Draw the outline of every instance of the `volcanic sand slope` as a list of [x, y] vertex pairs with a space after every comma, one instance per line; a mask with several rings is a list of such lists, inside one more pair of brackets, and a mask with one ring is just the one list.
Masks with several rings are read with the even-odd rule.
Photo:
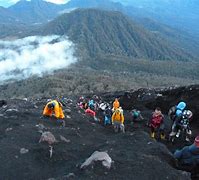
[[[186, 173], [173, 169], [174, 161], [171, 154], [164, 145], [153, 140], [149, 136], [148, 129], [144, 126], [145, 122], [138, 124], [138, 127], [132, 127], [128, 110], [133, 102], [134, 106], [141, 109], [146, 120], [150, 117], [151, 109], [156, 105], [157, 95], [161, 91], [144, 90], [140, 90], [133, 93], [117, 92], [110, 94], [103, 94], [102, 97], [109, 102], [113, 97], [120, 96], [121, 103], [125, 110], [127, 132], [124, 134], [117, 134], [113, 133], [113, 129], [108, 127], [106, 128], [100, 124], [93, 121], [93, 118], [87, 116], [80, 110], [76, 107], [75, 103], [65, 98], [66, 106], [64, 109], [67, 116], [66, 121], [66, 127], [62, 127], [53, 120], [41, 117], [42, 110], [47, 101], [47, 98], [33, 99], [11, 99], [7, 101], [7, 106], [1, 107], [0, 112], [0, 121], [1, 125], [0, 130], [0, 146], [1, 144], [0, 154], [1, 166], [0, 164], [1, 178], [6, 179], [11, 179], [14, 177], [17, 179], [49, 179], [47, 178], [64, 179], [70, 178], [79, 179], [147, 179], [191, 179]], [[107, 151], [114, 162], [110, 170], [103, 168], [99, 162], [93, 168], [89, 168], [81, 171], [79, 167], [95, 150], [102, 151]], [[50, 159], [49, 146], [45, 143], [38, 143], [41, 135], [40, 130], [53, 132], [58, 142], [53, 145], [53, 153]], [[174, 90], [169, 95], [163, 94], [162, 99], [172, 97], [168, 101], [168, 106], [183, 95], [180, 93], [183, 92], [187, 98], [191, 87], [186, 88]], [[21, 147], [30, 150], [24, 154], [20, 153]], [[194, 95], [192, 97], [198, 98], [198, 94], [194, 92], [197, 87], [192, 87], [195, 90], [191, 91]], [[60, 135], [66, 138], [67, 142], [61, 141]], [[173, 92], [178, 92], [179, 96], [173, 97]], [[148, 106], [153, 99], [154, 105]], [[186, 101], [190, 104], [193, 98], [190, 99]], [[134, 98], [136, 94], [141, 96]], [[198, 129], [194, 129], [194, 133], [197, 132]], [[162, 111], [166, 111], [166, 107]]]

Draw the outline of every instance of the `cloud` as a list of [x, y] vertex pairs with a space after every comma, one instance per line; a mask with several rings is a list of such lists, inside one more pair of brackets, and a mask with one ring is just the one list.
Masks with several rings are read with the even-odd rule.
[[33, 36], [11, 41], [0, 41], [0, 82], [12, 79], [23, 79], [33, 76], [31, 75], [36, 75], [41, 76], [46, 73], [52, 73], [54, 70], [66, 68], [73, 63], [77, 62], [77, 58], [74, 55], [74, 44], [65, 37], [53, 36], [47, 36], [43, 37], [39, 36]]
[[20, 0], [5, 0], [7, 1], [3, 0], [0, 0], [0, 6], [7, 7], [14, 4]]
[[[0, 6], [8, 7], [12, 5], [13, 5], [19, 1], [21, 0], [0, 0]], [[57, 4], [64, 4], [70, 1], [71, 0], [43, 0], [45, 1]], [[25, 0], [28, 1], [32, 1], [30, 0]]]
[[71, 0], [45, 0], [45, 1], [57, 4], [64, 4], [70, 1]]

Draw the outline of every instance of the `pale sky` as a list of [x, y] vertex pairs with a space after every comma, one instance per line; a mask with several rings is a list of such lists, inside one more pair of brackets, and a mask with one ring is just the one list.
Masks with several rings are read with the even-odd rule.
[[[0, 0], [0, 6], [7, 7], [12, 5], [19, 1], [20, 0]], [[68, 2], [69, 1], [71, 0], [43, 0], [46, 1], [58, 4], [63, 4]], [[31, 0], [26, 0], [29, 1]]]

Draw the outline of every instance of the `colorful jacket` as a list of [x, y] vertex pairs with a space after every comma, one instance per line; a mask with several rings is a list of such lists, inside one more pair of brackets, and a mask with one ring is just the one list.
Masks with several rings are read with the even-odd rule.
[[96, 116], [96, 112], [92, 110], [89, 108], [85, 110], [85, 113], [88, 114], [92, 116]]
[[113, 113], [112, 118], [112, 123], [117, 122], [123, 124], [124, 122], [124, 115], [118, 110], [117, 110]]
[[163, 123], [164, 119], [164, 118], [163, 114], [158, 114], [154, 113], [153, 112], [151, 121], [150, 126], [152, 126], [154, 128], [159, 128], [162, 123]]
[[[50, 117], [54, 114], [56, 118], [63, 119], [65, 118], [65, 116], [62, 109], [62, 105], [57, 101], [55, 100], [51, 100], [53, 101], [48, 102], [45, 107], [43, 111], [43, 115], [47, 116], [51, 116]], [[49, 104], [53, 104], [54, 106], [54, 108], [53, 109], [49, 109], [48, 106]]]

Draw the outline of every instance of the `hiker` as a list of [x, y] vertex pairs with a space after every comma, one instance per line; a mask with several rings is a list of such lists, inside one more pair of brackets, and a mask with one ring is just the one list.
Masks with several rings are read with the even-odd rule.
[[176, 133], [176, 125], [179, 120], [182, 116], [182, 113], [186, 106], [186, 103], [182, 101], [178, 103], [178, 105], [171, 107], [168, 114], [170, 119], [173, 121], [172, 128], [171, 128], [172, 130], [170, 134], [170, 136], [174, 136]]
[[116, 109], [120, 107], [120, 102], [119, 104], [118, 98], [115, 98], [115, 101], [113, 103], [113, 107], [112, 111], [114, 112]]
[[144, 119], [142, 116], [140, 111], [136, 109], [133, 109], [131, 112], [132, 118], [133, 123], [134, 122], [138, 122]]
[[87, 99], [84, 99], [82, 103], [82, 107], [85, 111], [88, 107]]
[[176, 118], [177, 117], [181, 115], [183, 111], [186, 107], [186, 103], [182, 101], [177, 104], [179, 105], [173, 106], [169, 109], [168, 115], [171, 121], [172, 120], [174, 122]]
[[193, 144], [189, 146], [186, 146], [180, 150], [176, 150], [174, 154], [174, 156], [178, 161], [180, 165], [186, 165], [194, 167], [198, 165], [199, 165], [199, 134], [195, 139]]
[[89, 107], [85, 110], [85, 113], [90, 115], [94, 117], [95, 115], [96, 117], [96, 112], [94, 111]]
[[65, 117], [65, 116], [62, 109], [62, 105], [59, 101], [55, 100], [51, 100], [53, 101], [48, 102], [45, 107], [43, 111], [43, 115], [46, 116], [52, 117], [53, 116], [57, 118], [58, 119], [64, 119]]
[[151, 130], [151, 137], [154, 138], [155, 138], [157, 132], [158, 136], [159, 134], [161, 139], [165, 139], [164, 126], [164, 117], [162, 113], [160, 108], [158, 106], [152, 114], [152, 118], [151, 118], [149, 126], [150, 126]]
[[85, 110], [85, 113], [93, 117], [94, 121], [98, 121], [98, 118], [96, 116], [96, 112], [89, 107]]
[[112, 111], [110, 107], [106, 107], [105, 111], [104, 112], [104, 125], [112, 124], [111, 123]]
[[177, 117], [175, 121], [175, 127], [174, 132], [173, 130], [170, 134], [170, 138], [171, 140], [175, 138], [176, 137], [178, 138], [180, 136], [181, 132], [183, 132], [185, 136], [185, 141], [189, 142], [190, 141], [190, 137], [192, 133], [191, 129], [189, 124], [190, 124], [191, 119], [193, 115], [193, 113], [189, 110], [184, 110], [181, 116]]
[[171, 129], [172, 129], [170, 134], [169, 135], [172, 140], [175, 135], [177, 138], [179, 137], [182, 130], [184, 130], [186, 133], [186, 141], [190, 141], [189, 138], [190, 134], [191, 136], [191, 131], [189, 126], [189, 122], [191, 119], [193, 114], [192, 113], [190, 110], [185, 110], [186, 106], [186, 103], [184, 102], [180, 102], [176, 107], [175, 113], [170, 113], [170, 118], [172, 118], [173, 124]]
[[80, 96], [78, 101], [77, 104], [82, 110], [83, 108], [83, 103], [85, 100], [84, 96]]
[[94, 111], [95, 109], [95, 103], [93, 99], [90, 99], [88, 102], [88, 106], [90, 109]]
[[115, 132], [118, 132], [119, 130], [124, 133], [125, 132], [124, 121], [124, 116], [122, 112], [121, 114], [121, 111], [118, 107], [113, 114], [112, 117], [112, 123], [114, 127]]
[[100, 102], [99, 104], [99, 108], [101, 111], [105, 111], [109, 106], [110, 105], [106, 102]]

